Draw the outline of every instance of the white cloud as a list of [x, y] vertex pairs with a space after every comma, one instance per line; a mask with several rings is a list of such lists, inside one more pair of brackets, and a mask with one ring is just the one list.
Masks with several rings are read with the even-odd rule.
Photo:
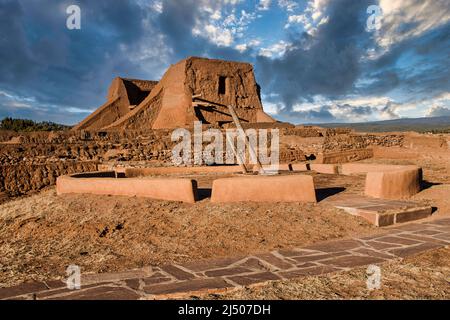
[[450, 92], [446, 92], [434, 98], [433, 101], [429, 102], [427, 100], [426, 104], [429, 105], [431, 104], [431, 107], [426, 111], [425, 116], [431, 117], [434, 116], [450, 116]]
[[67, 112], [74, 113], [91, 113], [95, 111], [95, 109], [85, 109], [73, 107], [70, 107], [66, 109]]
[[221, 12], [218, 10], [217, 10], [211, 15], [211, 19], [216, 20], [220, 20], [222, 16], [221, 17]]
[[243, 52], [247, 50], [248, 49], [248, 45], [246, 44], [239, 44], [235, 46], [235, 49], [241, 52]]
[[391, 101], [389, 101], [384, 107], [379, 110], [379, 116], [380, 120], [388, 120], [397, 119], [401, 117], [399, 116], [398, 111], [402, 104], [398, 104]]
[[279, 57], [283, 55], [287, 50], [291, 44], [282, 40], [280, 40], [280, 41], [268, 47], [264, 48], [260, 48], [259, 52], [257, 53], [261, 56], [263, 56], [271, 58]]
[[262, 11], [269, 10], [271, 4], [271, 0], [260, 0], [259, 5], [258, 3], [257, 9]]
[[162, 13], [163, 9], [163, 5], [162, 1], [154, 1], [151, 6], [152, 9], [158, 13]]
[[450, 92], [445, 92], [436, 96], [432, 96], [422, 99], [403, 102], [398, 104], [396, 108], [399, 114], [405, 117], [420, 117], [429, 116], [433, 113], [436, 114], [442, 108], [450, 108]]
[[381, 29], [376, 32], [376, 37], [379, 44], [387, 50], [392, 44], [397, 43], [409, 38], [418, 36], [432, 29], [450, 22], [450, 6], [448, 0], [380, 0], [379, 3], [383, 13], [381, 24]]
[[0, 90], [0, 105], [7, 110], [11, 110], [18, 109], [14, 111], [27, 110], [28, 112], [39, 111], [48, 111], [49, 107], [60, 108], [60, 106], [51, 105], [47, 104], [36, 104], [36, 100], [35, 97], [25, 96], [20, 95], [13, 93]]
[[208, 37], [212, 42], [220, 46], [230, 46], [233, 42], [233, 37], [230, 30], [226, 29], [222, 29], [213, 25], [206, 25], [204, 30], [205, 30]]
[[[192, 35], [205, 38], [209, 41], [219, 46], [224, 46], [228, 47], [233, 45], [238, 38], [242, 38], [248, 26], [257, 16], [256, 12], [251, 13], [244, 10], [237, 11], [236, 5], [241, 1], [237, 0], [229, 0], [215, 1], [203, 0], [198, 4], [201, 8], [199, 17], [197, 17], [195, 25], [192, 30]], [[243, 45], [238, 45], [241, 50], [244, 50]]]
[[416, 110], [417, 106], [413, 104], [403, 103], [399, 103], [394, 101], [388, 97], [383, 96], [377, 97], [364, 97], [350, 96], [345, 99], [330, 100], [319, 95], [313, 97], [312, 101], [306, 102], [298, 103], [293, 106], [293, 111], [305, 114], [317, 112], [318, 113], [325, 111], [329, 112], [336, 121], [349, 122], [356, 122], [380, 120], [387, 120], [396, 119], [409, 114], [404, 111], [411, 110]]
[[32, 103], [35, 102], [35, 99], [31, 97], [26, 97], [5, 92], [0, 90], [0, 104], [4, 106], [9, 108], [20, 109], [28, 109], [33, 108], [33, 107]]
[[255, 20], [257, 16], [256, 13], [250, 13], [244, 10], [240, 10], [240, 16], [238, 17], [235, 12], [235, 10], [233, 10], [233, 12], [223, 21], [223, 25], [227, 28], [228, 28], [238, 37], [242, 37], [249, 24], [254, 20]]
[[348, 104], [354, 106], [362, 106], [362, 105], [374, 107], [379, 107], [384, 106], [391, 100], [387, 97], [351, 97], [351, 96], [346, 99], [334, 100], [338, 104]]
[[311, 17], [314, 21], [316, 21], [323, 16], [324, 12], [324, 10], [328, 4], [330, 0], [313, 0], [308, 2], [307, 8], [304, 11], [310, 13]]
[[158, 14], [162, 13], [163, 11], [163, 1], [161, 0], [135, 0], [138, 6], [139, 5], [142, 9], [147, 11], [150, 10]]
[[324, 8], [328, 5], [329, 0], [313, 0], [309, 1], [303, 14], [295, 15], [289, 15], [287, 23], [285, 24], [285, 28], [288, 28], [296, 24], [302, 25], [304, 30], [308, 33], [312, 35], [317, 31], [318, 26], [328, 22], [328, 17], [324, 15]]
[[281, 107], [279, 104], [266, 101], [263, 101], [263, 108], [265, 112], [271, 115], [276, 115], [278, 114]]
[[32, 108], [32, 106], [28, 104], [20, 102], [12, 101], [14, 102], [10, 102], [8, 106], [15, 108], [21, 109], [23, 108], [28, 109]]
[[304, 24], [308, 22], [308, 21], [307, 17], [303, 14], [301, 15], [290, 15], [288, 18], [288, 23], [302, 23]]
[[432, 106], [427, 112], [426, 116], [430, 117], [449, 116], [450, 116], [450, 108], [441, 106]]
[[247, 43], [242, 43], [235, 46], [235, 50], [236, 49], [241, 52], [243, 52], [251, 48], [253, 48], [259, 46], [261, 43], [261, 41], [257, 39], [253, 39]]
[[294, 11], [298, 6], [298, 4], [296, 1], [290, 0], [278, 0], [278, 4], [280, 8], [284, 9], [290, 12]]
[[243, 0], [224, 0], [222, 1], [226, 4], [230, 4], [235, 6], [236, 5], [242, 1]]
[[13, 99], [13, 95], [10, 94], [5, 92], [6, 91], [0, 91], [0, 99], [1, 97], [1, 96], [5, 96], [6, 98]]

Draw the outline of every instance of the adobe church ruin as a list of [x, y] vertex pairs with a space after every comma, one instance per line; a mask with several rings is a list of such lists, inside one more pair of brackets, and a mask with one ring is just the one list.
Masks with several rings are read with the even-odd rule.
[[233, 105], [241, 122], [248, 123], [275, 122], [275, 120], [265, 113], [262, 106], [259, 87], [255, 80], [252, 64], [247, 63], [226, 61], [194, 57], [190, 57], [170, 66], [159, 82], [154, 81], [114, 78], [109, 90], [106, 103], [73, 128], [76, 130], [138, 129], [166, 129], [193, 126], [194, 120], [220, 127], [233, 121], [228, 109], [228, 105]]

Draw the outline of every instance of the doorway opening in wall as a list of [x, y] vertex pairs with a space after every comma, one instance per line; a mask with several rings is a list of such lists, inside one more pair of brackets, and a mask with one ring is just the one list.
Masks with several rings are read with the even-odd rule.
[[223, 95], [226, 94], [226, 77], [224, 76], [219, 76], [218, 93], [219, 95]]

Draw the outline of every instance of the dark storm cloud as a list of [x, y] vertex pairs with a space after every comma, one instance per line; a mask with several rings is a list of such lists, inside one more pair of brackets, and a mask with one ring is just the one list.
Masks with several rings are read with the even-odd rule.
[[330, 111], [330, 107], [326, 106], [322, 106], [316, 110], [296, 111], [292, 111], [288, 113], [290, 119], [291, 118], [296, 118], [301, 121], [312, 122], [333, 121], [337, 120], [336, 119]]
[[[352, 122], [362, 120], [378, 111], [375, 107], [365, 106], [353, 106], [346, 104], [336, 104], [332, 105], [325, 105], [309, 110], [285, 110], [279, 114], [281, 120], [286, 121], [291, 121], [304, 123], [308, 123], [312, 122], [316, 123], [331, 122]], [[339, 114], [335, 114], [337, 110]]]
[[32, 73], [36, 68], [33, 62], [32, 52], [30, 50], [27, 44], [26, 36], [21, 23], [23, 16], [23, 11], [19, 2], [14, 1], [0, 0], [0, 28], [1, 32], [0, 41], [0, 81], [5, 82], [11, 81], [20, 82], [28, 75]]
[[0, 118], [9, 117], [33, 119], [39, 121], [51, 121], [59, 123], [64, 123], [68, 119], [76, 117], [85, 117], [90, 113], [89, 110], [84, 111], [80, 109], [70, 108], [62, 108], [59, 106], [42, 104], [35, 100], [17, 96], [14, 96], [0, 92]]
[[436, 106], [436, 107], [431, 108], [428, 113], [427, 116], [432, 117], [449, 116], [450, 116], [450, 109], [445, 107], [440, 106]]
[[[404, 102], [413, 102], [417, 100], [434, 97], [449, 90], [450, 86], [450, 24], [442, 25], [418, 36], [408, 37], [394, 44], [386, 51], [374, 60], [366, 59], [368, 48], [380, 50], [373, 34], [365, 29], [367, 16], [366, 9], [374, 1], [361, 1], [343, 0], [341, 1], [331, 1], [325, 11], [329, 18], [328, 24], [320, 25], [314, 37], [307, 35], [299, 35], [293, 41], [292, 47], [281, 57], [277, 59], [258, 57], [256, 63], [258, 74], [264, 93], [268, 94], [272, 93], [270, 102], [275, 103], [281, 102], [284, 106], [280, 111], [280, 116], [288, 120], [297, 118], [298, 112], [293, 112], [292, 107], [297, 103], [312, 101], [312, 96], [319, 95], [332, 100], [343, 98], [349, 94], [365, 97], [385, 96], [394, 90], [400, 93]], [[399, 24], [396, 30], [400, 35], [406, 33], [417, 26], [417, 22]], [[392, 107], [388, 105], [379, 110], [386, 117], [399, 117]], [[320, 112], [311, 115], [315, 117], [321, 117], [325, 121], [330, 119], [329, 110], [320, 108]], [[309, 117], [311, 112], [305, 111], [299, 118]]]
[[[111, 1], [105, 0], [93, 1], [83, 0], [66, 3], [51, 1], [22, 1], [0, 0], [0, 25], [1, 29], [0, 48], [0, 88], [16, 95], [34, 97], [41, 104], [54, 104], [73, 107], [88, 108], [99, 105], [103, 102], [107, 86], [115, 76], [149, 76], [153, 70], [143, 70], [139, 63], [130, 60], [126, 53], [121, 52], [121, 47], [125, 46], [130, 51], [136, 50], [146, 33], [142, 21], [148, 13], [144, 11], [133, 1]], [[78, 4], [81, 9], [81, 30], [67, 30], [66, 25], [67, 16], [65, 9], [70, 4]], [[64, 110], [52, 110], [57, 113]], [[73, 122], [80, 120], [78, 116]], [[71, 122], [69, 118], [64, 122]]]
[[[255, 48], [243, 52], [212, 43], [206, 37], [193, 35], [192, 31], [198, 21], [202, 27], [209, 23], [209, 13], [202, 9], [202, 4], [194, 0], [165, 0], [159, 14], [133, 0], [112, 1], [108, 0], [51, 1], [0, 0], [0, 92], [7, 92], [12, 98], [4, 96], [0, 101], [0, 116], [11, 115], [35, 118], [49, 117], [73, 124], [86, 116], [77, 109], [94, 109], [103, 103], [108, 85], [115, 76], [122, 76], [157, 80], [169, 64], [191, 55], [251, 62], [255, 64], [256, 76], [266, 100], [280, 106], [278, 118], [289, 121], [297, 119], [316, 119], [320, 121], [333, 121], [344, 113], [349, 114], [348, 118], [366, 116], [378, 111], [370, 107], [341, 105], [319, 106], [313, 110], [293, 111], [294, 104], [310, 101], [317, 95], [330, 99], [345, 100], [350, 93], [353, 97], [383, 97], [392, 91], [401, 92], [407, 102], [434, 97], [450, 88], [450, 23], [430, 30], [418, 36], [406, 38], [397, 42], [375, 60], [366, 60], [367, 48], [378, 49], [374, 33], [366, 32], [367, 7], [377, 2], [372, 0], [344, 0], [330, 1], [322, 11], [329, 18], [327, 23], [320, 25], [313, 37], [306, 34], [292, 34], [290, 40], [292, 44], [282, 57], [273, 59], [260, 56], [255, 58]], [[81, 7], [82, 29], [74, 31], [66, 29], [66, 6], [76, 4]], [[396, 25], [397, 32], [406, 34], [418, 26], [417, 21]], [[396, 104], [377, 110], [388, 116], [398, 116]], [[216, 9], [223, 7], [217, 0], [208, 4]], [[415, 59], [413, 63], [408, 64], [409, 59]]]
[[342, 1], [332, 1], [326, 10], [326, 14], [329, 18], [329, 22], [320, 26], [314, 37], [301, 37], [295, 40], [292, 48], [285, 53], [281, 58], [272, 60], [265, 57], [258, 57], [257, 62], [260, 79], [264, 88], [279, 95], [285, 104], [287, 112], [291, 111], [295, 103], [318, 94], [328, 96], [338, 96], [350, 91], [361, 72], [359, 60], [370, 42], [370, 38], [365, 30], [366, 10], [371, 1], [362, 1], [344, 0]]
[[[65, 109], [69, 107], [91, 109], [102, 104], [109, 84], [114, 77], [119, 76], [158, 80], [168, 64], [191, 55], [196, 55], [235, 60], [249, 60], [249, 56], [240, 54], [237, 50], [217, 46], [200, 37], [194, 37], [191, 32], [196, 20], [203, 18], [198, 2], [193, 0], [179, 1], [164, 1], [162, 14], [158, 15], [148, 7], [142, 8], [136, 1], [84, 0], [65, 2], [46, 0], [39, 1], [9, 0], [0, 0], [0, 89], [14, 95], [34, 98], [36, 105], [50, 105], [51, 112], [65, 114]], [[66, 25], [67, 15], [65, 11], [70, 4], [80, 5], [81, 11], [81, 30], [67, 30]], [[164, 37], [162, 46], [167, 46], [173, 54], [169, 57], [170, 61], [165, 61], [158, 52], [157, 43], [159, 35]], [[9, 114], [31, 116], [31, 109], [14, 109], [1, 105], [3, 115], [8, 110]], [[74, 123], [82, 119], [85, 115], [69, 113], [65, 123]], [[142, 61], [141, 49], [156, 51], [146, 61]]]
[[166, 36], [167, 45], [169, 45], [179, 57], [182, 57], [183, 52], [190, 51], [194, 56], [197, 51], [197, 53], [202, 52], [205, 45], [205, 41], [199, 40], [194, 43], [192, 41], [192, 35], [191, 31], [195, 24], [196, 19], [200, 15], [199, 8], [195, 0], [178, 1], [170, 0], [163, 2], [162, 12], [159, 16], [158, 19], [161, 30]]
[[360, 94], [371, 95], [384, 94], [394, 89], [399, 89], [408, 94], [409, 93], [413, 99], [418, 99], [431, 98], [449, 90], [450, 86], [450, 23], [448, 23], [425, 33], [418, 37], [410, 38], [393, 45], [390, 50], [381, 56], [380, 58], [363, 65], [363, 72], [361, 76], [371, 79], [372, 83], [355, 91]]

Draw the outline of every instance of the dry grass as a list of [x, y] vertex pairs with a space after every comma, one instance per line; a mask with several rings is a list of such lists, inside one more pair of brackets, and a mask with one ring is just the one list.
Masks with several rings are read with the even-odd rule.
[[313, 276], [284, 281], [275, 281], [252, 287], [245, 287], [223, 294], [206, 295], [199, 298], [206, 299], [280, 299], [284, 300], [303, 299], [450, 299], [450, 247], [430, 251], [419, 255], [400, 260], [391, 261], [381, 265], [381, 288], [374, 290], [368, 290], [366, 284], [367, 275], [365, 267], [357, 268], [347, 272], [342, 272], [319, 276]]
[[38, 280], [65, 276], [65, 268], [70, 264], [80, 265], [84, 272], [104, 272], [124, 270], [138, 267], [238, 255], [306, 245], [315, 242], [375, 232], [379, 230], [363, 220], [341, 212], [325, 204], [285, 203], [254, 203], [214, 204], [206, 200], [194, 204], [160, 201], [142, 198], [87, 195], [71, 195], [57, 196], [53, 188], [38, 194], [4, 203], [0, 207], [0, 286], [11, 285], [32, 279]]

